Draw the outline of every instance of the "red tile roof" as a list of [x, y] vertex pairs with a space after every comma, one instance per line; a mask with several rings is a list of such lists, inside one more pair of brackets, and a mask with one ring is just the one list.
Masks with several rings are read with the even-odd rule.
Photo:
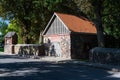
[[94, 22], [92, 22], [87, 19], [83, 17], [79, 17], [72, 15], [59, 13], [55, 13], [58, 15], [56, 16], [60, 16], [59, 17], [64, 23], [68, 28], [70, 31], [77, 32], [90, 33], [97, 33], [95, 25], [92, 23]]

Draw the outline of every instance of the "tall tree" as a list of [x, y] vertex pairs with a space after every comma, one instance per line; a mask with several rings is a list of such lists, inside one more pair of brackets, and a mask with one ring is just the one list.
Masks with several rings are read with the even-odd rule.
[[102, 18], [103, 4], [104, 0], [74, 0], [78, 6], [81, 11], [85, 14], [86, 14], [88, 18], [89, 18], [95, 23], [97, 31], [98, 41], [98, 46], [103, 47], [104, 47], [104, 40], [103, 29], [102, 22]]
[[114, 0], [72, 0], [75, 1], [80, 10], [87, 15], [87, 17], [91, 19], [96, 25], [98, 34], [98, 45], [102, 47], [104, 46], [104, 37], [103, 32], [107, 34], [108, 35], [115, 36], [113, 37], [120, 38], [120, 24], [119, 26], [120, 20], [120, 7], [119, 9], [120, 0], [112, 1]]
[[97, 32], [98, 42], [98, 46], [103, 47], [105, 46], [104, 41], [103, 27], [102, 23], [102, 19], [103, 15], [102, 17], [103, 13], [102, 14], [103, 10], [103, 4], [104, 0], [91, 0], [92, 5], [94, 6], [94, 10], [96, 17], [96, 24]]
[[0, 0], [0, 15], [3, 17], [7, 18], [11, 20], [13, 19], [17, 21], [21, 27], [22, 31], [22, 35], [21, 33], [24, 43], [35, 43], [35, 40], [38, 38], [40, 30], [42, 30], [43, 29], [45, 25], [45, 21], [47, 20], [45, 16], [50, 16], [47, 14], [51, 13], [52, 10], [57, 8], [55, 7], [59, 2], [60, 4], [61, 0]]
[[17, 21], [17, 24], [18, 22], [22, 31], [21, 35], [22, 35], [24, 43], [35, 43], [37, 39], [38, 40], [39, 40], [38, 38], [40, 31], [42, 31], [45, 27], [46, 24], [50, 18], [54, 11], [55, 12], [61, 12], [74, 14], [78, 15], [77, 11], [78, 12], [80, 12], [77, 8], [77, 7], [74, 2], [73, 0], [0, 0], [0, 15], [3, 17], [9, 18], [11, 20], [13, 19]]

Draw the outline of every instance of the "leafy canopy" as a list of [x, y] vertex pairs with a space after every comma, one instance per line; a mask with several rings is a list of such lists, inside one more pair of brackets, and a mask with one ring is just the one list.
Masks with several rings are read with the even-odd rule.
[[62, 2], [62, 0], [0, 0], [0, 16], [2, 16], [4, 18], [11, 20], [16, 20], [16, 21], [20, 26], [18, 27], [20, 27], [22, 31], [21, 35], [23, 40], [23, 43], [35, 43], [38, 38], [40, 31], [44, 30], [45, 22], [48, 21], [48, 17], [52, 16], [50, 14], [57, 9], [57, 4]]

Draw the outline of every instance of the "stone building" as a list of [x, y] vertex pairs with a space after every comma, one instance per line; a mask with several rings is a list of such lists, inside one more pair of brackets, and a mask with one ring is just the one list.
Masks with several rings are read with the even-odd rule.
[[13, 54], [14, 52], [14, 45], [18, 43], [18, 37], [16, 33], [14, 32], [9, 32], [3, 37], [5, 38], [4, 41], [4, 52], [6, 53]]
[[90, 21], [87, 19], [83, 17], [78, 17], [73, 15], [60, 13], [54, 13], [53, 15], [42, 34], [43, 36], [46, 54], [46, 55], [51, 56], [49, 55], [54, 56], [69, 58], [78, 58], [85, 59], [89, 57], [89, 53], [88, 55], [90, 49], [96, 46], [97, 46], [97, 42], [96, 29], [95, 25]]
[[14, 32], [8, 32], [5, 36], [5, 43], [4, 48], [4, 52], [8, 54], [17, 54], [21, 56], [27, 56], [25, 57], [30, 56], [28, 57], [33, 56], [43, 56], [44, 54], [44, 50], [42, 45], [38, 44], [17, 44], [18, 38], [16, 33]]
[[18, 40], [17, 42], [18, 38], [18, 37], [16, 33], [14, 32], [8, 32], [5, 36], [5, 45], [17, 44]]

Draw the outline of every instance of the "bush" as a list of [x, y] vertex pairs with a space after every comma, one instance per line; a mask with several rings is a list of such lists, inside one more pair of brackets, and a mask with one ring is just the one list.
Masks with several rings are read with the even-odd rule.
[[4, 48], [0, 47], [0, 52], [4, 52]]

